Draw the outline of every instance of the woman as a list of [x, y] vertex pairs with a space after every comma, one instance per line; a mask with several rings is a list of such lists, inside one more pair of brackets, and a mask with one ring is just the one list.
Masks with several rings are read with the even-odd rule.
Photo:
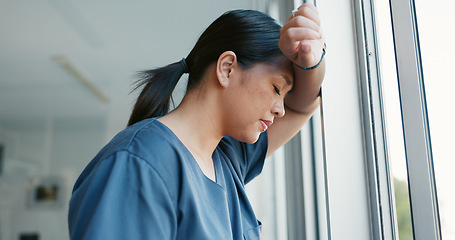
[[[75, 185], [70, 203], [69, 218], [70, 237], [74, 239], [259, 239], [261, 224], [256, 218], [244, 190], [244, 185], [261, 172], [264, 159], [296, 134], [318, 105], [318, 96], [324, 73], [324, 40], [321, 33], [318, 14], [314, 5], [304, 4], [295, 11], [282, 28], [270, 17], [257, 11], [241, 10], [227, 12], [210, 25], [202, 35], [186, 59], [161, 68], [144, 72], [144, 77], [139, 85], [144, 87], [135, 105], [127, 128], [118, 134], [108, 145], [103, 148], [82, 173]], [[170, 95], [183, 73], [189, 73], [187, 92], [179, 106], [168, 114]]]

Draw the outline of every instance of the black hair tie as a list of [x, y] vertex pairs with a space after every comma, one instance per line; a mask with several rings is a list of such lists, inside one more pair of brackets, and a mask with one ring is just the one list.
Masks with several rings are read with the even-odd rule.
[[186, 64], [186, 59], [184, 58], [183, 57], [180, 61], [181, 66], [182, 64], [183, 73], [189, 73], [189, 69], [187, 63]]

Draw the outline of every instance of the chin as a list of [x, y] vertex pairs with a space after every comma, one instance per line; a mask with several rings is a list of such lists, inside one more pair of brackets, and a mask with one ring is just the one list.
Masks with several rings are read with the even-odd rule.
[[244, 142], [249, 144], [253, 144], [257, 142], [261, 133], [260, 129], [254, 129], [255, 126], [250, 126], [250, 127], [240, 130], [240, 128], [236, 128], [235, 131], [231, 132], [232, 133], [227, 135], [239, 141]]
[[247, 135], [243, 135], [239, 138], [235, 138], [238, 140], [249, 144], [253, 144], [256, 143], [259, 138], [260, 133], [259, 132], [257, 133], [251, 133]]

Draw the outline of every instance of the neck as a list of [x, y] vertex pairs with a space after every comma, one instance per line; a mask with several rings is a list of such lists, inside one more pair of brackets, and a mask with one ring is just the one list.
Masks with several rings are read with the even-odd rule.
[[176, 135], [180, 140], [188, 149], [197, 161], [203, 160], [203, 162], [212, 161], [212, 155], [219, 142], [223, 136], [222, 126], [216, 105], [216, 100], [205, 94], [199, 93], [200, 89], [187, 93], [181, 104], [175, 110], [161, 118], [160, 121], [169, 127]]

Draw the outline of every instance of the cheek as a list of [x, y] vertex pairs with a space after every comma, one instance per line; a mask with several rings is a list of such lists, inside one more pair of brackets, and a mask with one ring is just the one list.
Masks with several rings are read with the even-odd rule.
[[263, 110], [270, 107], [272, 100], [273, 96], [270, 89], [262, 88], [255, 88], [248, 92], [249, 98], [251, 102], [255, 109], [264, 111]]
[[267, 111], [271, 108], [273, 99], [276, 95], [272, 85], [266, 82], [266, 80], [259, 80], [263, 77], [259, 77], [255, 79], [253, 78], [246, 78], [238, 87], [235, 94], [231, 96], [231, 100], [235, 106], [236, 113], [241, 114], [246, 117], [242, 120], [249, 122], [254, 121], [258, 118], [263, 118]]

